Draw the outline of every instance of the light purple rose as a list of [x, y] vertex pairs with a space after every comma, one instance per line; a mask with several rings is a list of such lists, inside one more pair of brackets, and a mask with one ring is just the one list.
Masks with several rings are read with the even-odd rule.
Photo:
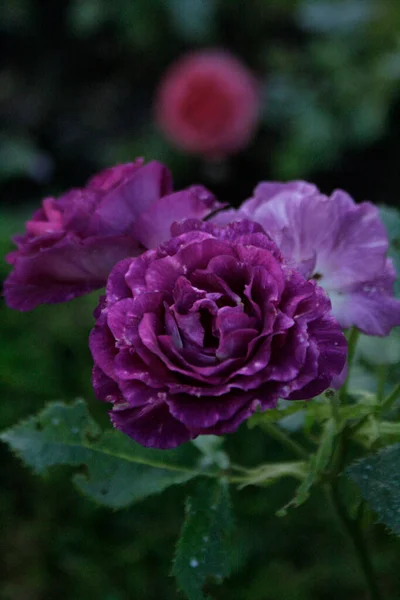
[[258, 224], [244, 221], [222, 228], [193, 219], [171, 226], [175, 238], [136, 258], [125, 259], [114, 267], [107, 282], [106, 293], [96, 312], [97, 321], [90, 337], [90, 346], [94, 361], [93, 384], [98, 398], [113, 404], [110, 414], [114, 425], [142, 445], [160, 448], [172, 448], [201, 434], [221, 434], [232, 432], [259, 407], [263, 411], [276, 405], [278, 398], [293, 400], [310, 398], [320, 394], [343, 369], [346, 357], [346, 341], [338, 324], [331, 314], [331, 305], [326, 293], [313, 281], [308, 281], [284, 261], [279, 250]]
[[23, 311], [30, 310], [43, 303], [54, 303], [63, 302], [103, 287], [112, 268], [117, 262], [128, 256], [136, 256], [170, 238], [170, 227], [173, 222], [189, 217], [203, 218], [221, 206], [203, 186], [193, 186], [185, 190], [173, 193], [172, 178], [166, 167], [155, 161], [145, 164], [141, 158], [134, 162], [121, 165], [106, 170], [93, 177], [84, 188], [71, 190], [58, 198], [46, 198], [41, 207], [26, 224], [26, 233], [13, 238], [18, 248], [7, 256], [7, 260], [14, 268], [5, 283], [4, 290], [6, 301], [10, 307]]
[[337, 190], [329, 197], [321, 194], [316, 186], [302, 181], [294, 181], [289, 183], [263, 182], [256, 187], [253, 197], [245, 202], [238, 211], [228, 210], [216, 216], [214, 223], [222, 224], [243, 219], [251, 219], [261, 224], [276, 243], [286, 258], [308, 279], [313, 278], [328, 292], [331, 301], [333, 313], [343, 328], [355, 326], [366, 334], [383, 336], [388, 334], [393, 327], [400, 325], [400, 302], [393, 297], [393, 286], [396, 276], [392, 261], [387, 258], [388, 237], [377, 208], [367, 201], [357, 205], [345, 191]]

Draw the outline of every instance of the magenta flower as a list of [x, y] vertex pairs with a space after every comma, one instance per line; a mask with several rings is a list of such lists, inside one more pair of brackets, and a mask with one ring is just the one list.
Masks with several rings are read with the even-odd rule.
[[113, 404], [110, 414], [115, 426], [144, 446], [172, 448], [201, 434], [221, 434], [233, 431], [259, 407], [263, 410], [274, 407], [279, 397], [291, 400], [310, 398], [322, 392], [342, 370], [346, 360], [346, 342], [339, 326], [331, 314], [331, 305], [325, 292], [313, 281], [308, 281], [285, 263], [277, 247], [258, 224], [245, 221], [222, 228], [194, 219], [172, 226], [175, 238], [137, 258], [127, 258], [115, 266], [108, 279], [106, 294], [97, 310], [97, 323], [90, 337], [90, 346], [94, 361], [93, 385], [99, 398]]
[[155, 107], [156, 119], [160, 127], [173, 142], [187, 151], [204, 155], [210, 158], [219, 158], [233, 153], [246, 146], [253, 134], [258, 120], [260, 97], [259, 86], [254, 77], [240, 61], [228, 53], [218, 50], [207, 50], [184, 56], [168, 69], [162, 81], [156, 98]]
[[141, 158], [135, 162], [121, 165], [106, 170], [93, 177], [84, 188], [71, 190], [58, 199], [46, 198], [41, 207], [26, 224], [26, 233], [13, 238], [18, 248], [7, 256], [7, 261], [14, 266], [4, 286], [5, 299], [10, 307], [23, 311], [30, 310], [43, 303], [56, 303], [66, 301], [104, 286], [112, 267], [119, 261], [128, 256], [136, 256], [170, 238], [170, 227], [173, 222], [189, 217], [203, 218], [221, 206], [203, 186], [193, 186], [185, 190], [173, 193], [171, 174], [163, 165], [154, 161], [145, 165]]
[[326, 290], [330, 298], [334, 315], [343, 328], [355, 326], [368, 335], [387, 335], [393, 327], [400, 325], [400, 302], [393, 297], [393, 286], [396, 276], [392, 261], [387, 258], [388, 237], [377, 208], [367, 201], [357, 205], [345, 191], [337, 190], [329, 197], [322, 195], [314, 185], [299, 180], [288, 183], [260, 183], [256, 188], [253, 197], [244, 203], [239, 211], [229, 210], [216, 216], [215, 223], [222, 224], [243, 219], [251, 219], [261, 224], [276, 243], [286, 258], [300, 270], [307, 279], [313, 278]]

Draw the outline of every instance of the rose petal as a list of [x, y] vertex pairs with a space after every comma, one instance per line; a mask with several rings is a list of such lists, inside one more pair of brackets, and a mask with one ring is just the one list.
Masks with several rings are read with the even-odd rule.
[[156, 161], [152, 161], [138, 170], [129, 178], [116, 187], [112, 189], [106, 194], [91, 221], [91, 229], [97, 234], [133, 234], [133, 229], [138, 218], [170, 188], [170, 173], [164, 166]]
[[173, 448], [195, 437], [181, 422], [173, 417], [170, 413], [167, 406], [164, 402], [156, 401], [153, 403], [149, 403], [139, 408], [124, 408], [120, 411], [116, 405], [110, 413], [110, 417], [114, 426], [129, 436], [143, 446], [162, 449]]
[[210, 192], [205, 188], [201, 186], [193, 186], [184, 190], [162, 197], [147, 210], [140, 215], [135, 225], [134, 231], [136, 236], [146, 248], [150, 248], [155, 247], [171, 237], [171, 226], [174, 222], [193, 217], [199, 219], [203, 219], [222, 206]]
[[334, 313], [343, 328], [348, 328], [354, 325], [367, 335], [385, 336], [389, 334], [392, 328], [400, 325], [400, 301], [390, 296], [383, 294], [363, 291], [343, 295], [335, 294], [331, 294], [332, 305]]

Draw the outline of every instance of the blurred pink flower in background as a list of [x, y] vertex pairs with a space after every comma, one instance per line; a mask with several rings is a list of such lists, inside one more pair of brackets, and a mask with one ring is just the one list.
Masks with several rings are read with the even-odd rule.
[[260, 88], [256, 79], [243, 63], [227, 52], [220, 50], [206, 50], [186, 55], [179, 59], [168, 68], [160, 84], [155, 101], [155, 114], [157, 123], [169, 139], [178, 146], [187, 151], [203, 155], [211, 159], [219, 159], [236, 152], [247, 145], [254, 133], [258, 120], [260, 104]]

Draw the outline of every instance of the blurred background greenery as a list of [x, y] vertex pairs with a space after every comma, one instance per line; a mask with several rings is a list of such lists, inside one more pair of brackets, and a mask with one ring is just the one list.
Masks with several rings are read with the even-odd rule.
[[[24, 220], [44, 195], [80, 185], [99, 168], [140, 156], [162, 160], [172, 169], [177, 187], [201, 181], [225, 200], [237, 206], [261, 179], [309, 178], [327, 192], [338, 186], [348, 190], [356, 199], [397, 205], [400, 180], [400, 3], [396, 0], [249, 0], [245, 3], [220, 0], [5, 0], [0, 5], [0, 177], [1, 199], [0, 247], [2, 256], [11, 248], [10, 235], [22, 230]], [[55, 471], [44, 481], [33, 476], [1, 446], [0, 545], [1, 600], [87, 600], [94, 597], [104, 600], [167, 600], [178, 597], [169, 574], [175, 539], [182, 521], [185, 490], [177, 488], [117, 514], [94, 506], [72, 488], [64, 470]], [[211, 591], [214, 598], [248, 600], [331, 600], [338, 598], [364, 600], [363, 584], [349, 546], [321, 495], [281, 520], [273, 516], [291, 493], [291, 483], [262, 490], [246, 489], [233, 495], [238, 526], [237, 558], [232, 579]], [[226, 48], [243, 60], [263, 82], [263, 108], [258, 133], [248, 148], [223, 164], [210, 164], [174, 149], [152, 123], [152, 97], [165, 68], [183, 52], [208, 46]], [[5, 428], [54, 399], [86, 398], [99, 422], [108, 424], [104, 406], [94, 400], [90, 384], [91, 358], [86, 344], [97, 294], [61, 306], [43, 307], [25, 315], [1, 307], [0, 388], [2, 403], [0, 427]], [[387, 600], [399, 598], [398, 542], [378, 526], [371, 534], [374, 557]], [[270, 439], [243, 426], [237, 435], [228, 438], [227, 447], [238, 462], [250, 465], [280, 457], [283, 451]], [[371, 347], [361, 355], [357, 376], [363, 384], [372, 385], [369, 363]], [[392, 380], [398, 379], [400, 371], [396, 350], [390, 371]], [[2, 262], [0, 272], [3, 279], [9, 268]]]

